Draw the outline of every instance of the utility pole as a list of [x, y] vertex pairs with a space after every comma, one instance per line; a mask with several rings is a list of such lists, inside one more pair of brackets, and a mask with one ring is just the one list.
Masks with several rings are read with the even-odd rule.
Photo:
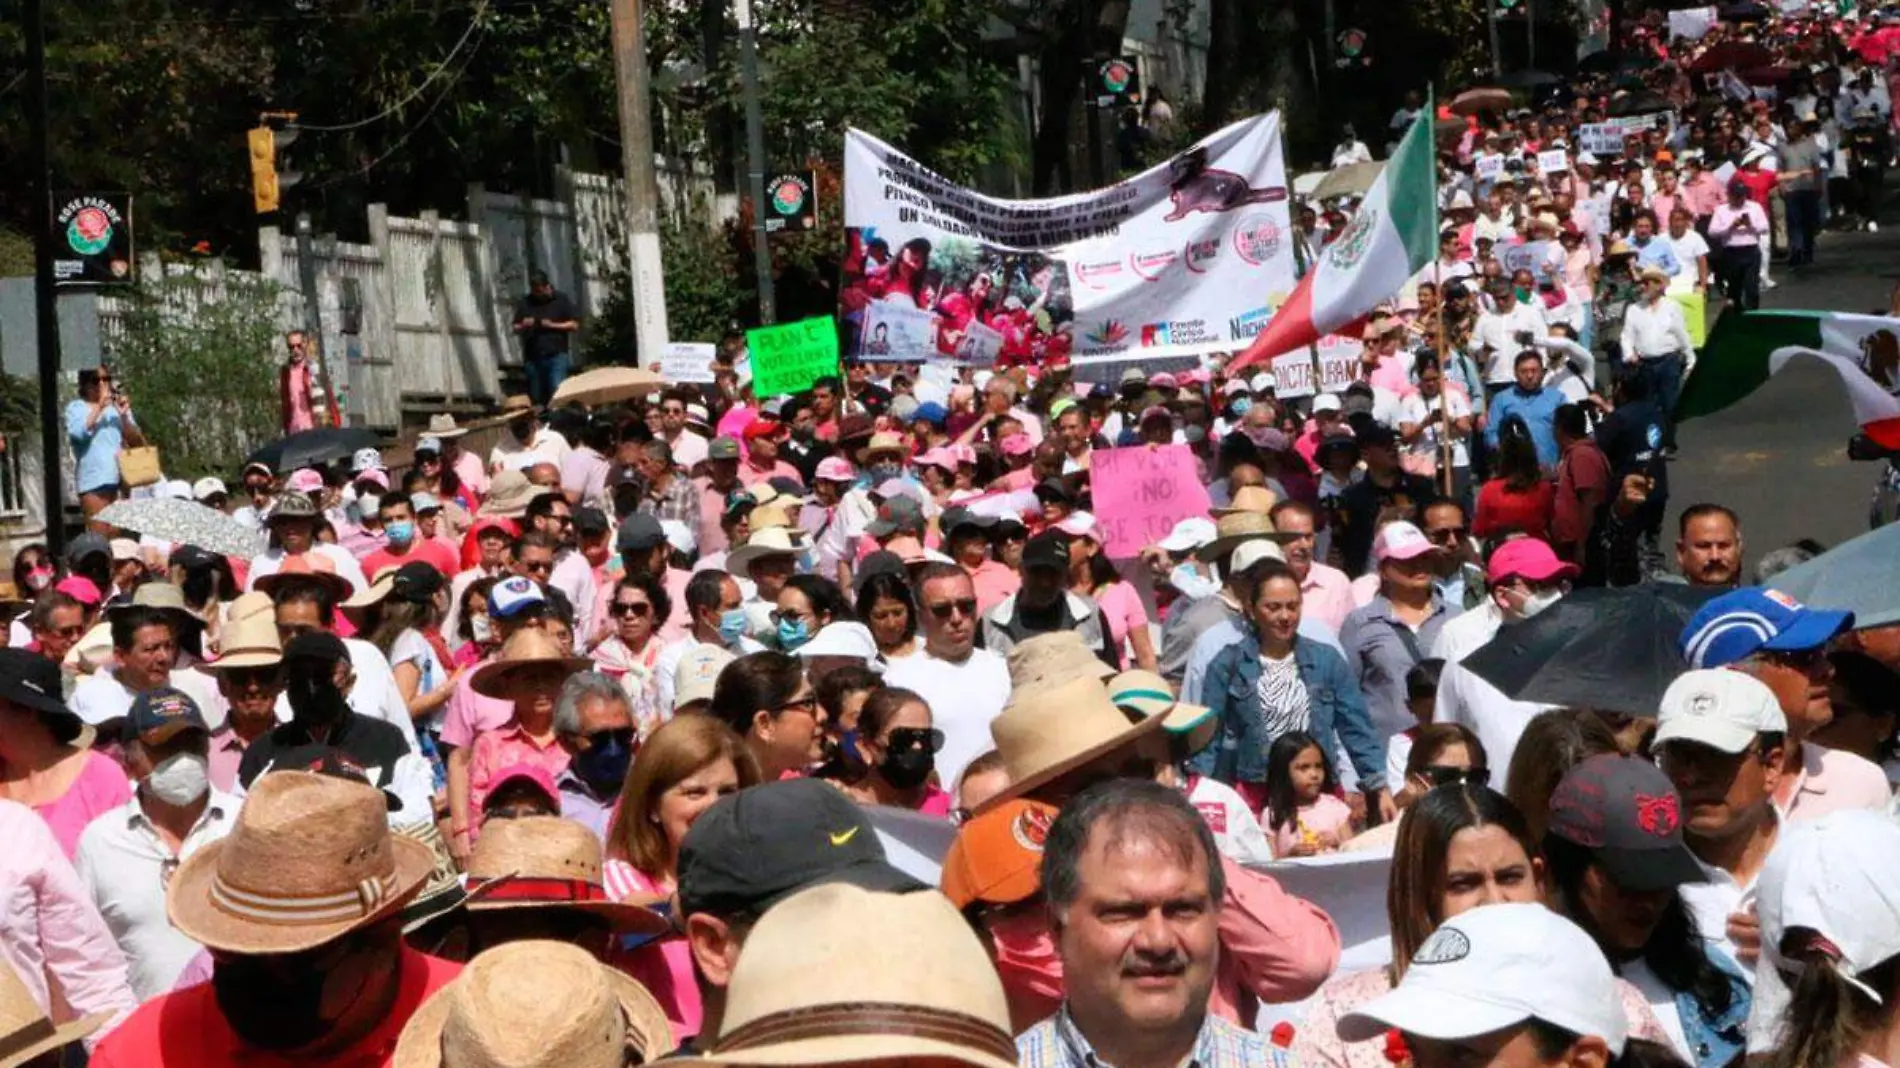
[[22, 11], [26, 39], [28, 108], [31, 131], [30, 149], [35, 201], [35, 305], [44, 504], [47, 542], [53, 555], [58, 558], [65, 545], [58, 378], [62, 367], [56, 292], [53, 274], [54, 247], [51, 190], [48, 99], [47, 92], [43, 0], [25, 0]]
[[1526, 25], [1526, 70], [1536, 70], [1535, 45], [1535, 21], [1534, 0], [1524, 0], [1524, 14]]
[[316, 264], [316, 245], [311, 218], [307, 211], [299, 211], [295, 218], [295, 232], [297, 237], [299, 286], [303, 305], [306, 342], [315, 351], [319, 382], [328, 401], [330, 426], [343, 426], [342, 399], [337, 391], [329, 369], [317, 283]]
[[1501, 0], [1482, 0], [1486, 4], [1487, 24], [1491, 63], [1491, 74], [1494, 81], [1501, 77], [1500, 49], [1498, 23], [1498, 5]]
[[664, 286], [664, 271], [657, 215], [659, 199], [651, 131], [651, 101], [640, 0], [612, 0], [610, 7], [626, 203], [629, 265], [637, 352], [642, 365], [657, 361], [669, 339]]
[[1108, 184], [1105, 163], [1105, 156], [1097, 94], [1100, 65], [1106, 57], [1099, 53], [1099, 14], [1097, 0], [1082, 0], [1082, 29], [1084, 50], [1083, 94], [1084, 116], [1087, 123], [1090, 180], [1093, 188], [1100, 189]]
[[765, 162], [756, 32], [750, 0], [735, 0], [735, 17], [738, 24], [748, 145], [748, 185], [753, 207], [753, 231], [755, 251], [755, 269], [758, 276], [760, 325], [773, 325], [776, 321], [776, 308], [769, 237], [765, 227], [766, 204], [764, 200]]

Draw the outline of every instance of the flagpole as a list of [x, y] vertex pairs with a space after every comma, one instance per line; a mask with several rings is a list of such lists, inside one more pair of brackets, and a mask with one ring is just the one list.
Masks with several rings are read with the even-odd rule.
[[[1451, 434], [1452, 426], [1447, 396], [1449, 347], [1445, 321], [1444, 289], [1439, 284], [1436, 314], [1436, 348], [1440, 374], [1439, 410], [1441, 429], [1439, 437], [1439, 462], [1443, 496], [1450, 498], [1454, 496], [1455, 488], [1453, 465], [1454, 445]], [[1422, 120], [1430, 123], [1434, 161], [1436, 157], [1436, 120], [1434, 87], [1428, 79]], [[1429, 200], [1432, 224], [1430, 229], [1436, 243], [1441, 222], [1439, 215], [1439, 190], [1437, 169], [1435, 165], [1432, 170], [1433, 193]], [[1434, 271], [1442, 281], [1442, 273]]]

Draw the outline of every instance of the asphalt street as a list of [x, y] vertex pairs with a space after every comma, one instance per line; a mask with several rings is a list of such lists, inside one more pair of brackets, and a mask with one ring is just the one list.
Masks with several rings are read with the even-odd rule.
[[[1849, 461], [1844, 447], [1856, 428], [1839, 377], [1814, 361], [1798, 361], [1744, 401], [1713, 416], [1690, 421], [1679, 429], [1680, 457], [1671, 467], [1670, 517], [1665, 528], [1666, 540], [1673, 542], [1679, 512], [1695, 503], [1713, 500], [1740, 513], [1749, 569], [1763, 553], [1805, 537], [1832, 546], [1868, 529], [1868, 504], [1882, 464]], [[1772, 273], [1779, 287], [1763, 293], [1763, 308], [1884, 313], [1891, 288], [1900, 277], [1900, 221], [1889, 206], [1886, 226], [1878, 233], [1825, 233], [1817, 246], [1816, 264], [1794, 272], [1777, 264]]]

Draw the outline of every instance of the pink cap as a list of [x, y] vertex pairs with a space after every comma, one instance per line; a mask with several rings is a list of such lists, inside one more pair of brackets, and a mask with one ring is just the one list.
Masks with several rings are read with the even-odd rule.
[[1000, 443], [1001, 452], [1006, 456], [1019, 456], [1031, 453], [1034, 445], [1026, 434], [1017, 433], [1005, 437]]
[[1494, 552], [1487, 567], [1487, 581], [1494, 586], [1516, 577], [1532, 582], [1547, 582], [1556, 579], [1572, 579], [1579, 574], [1578, 566], [1561, 560], [1546, 541], [1534, 538], [1519, 538], [1508, 541]]
[[842, 457], [833, 456], [822, 459], [816, 469], [815, 476], [817, 480], [836, 482], [854, 482], [858, 474], [851, 462]]
[[1177, 377], [1181, 386], [1194, 386], [1203, 385], [1210, 381], [1211, 375], [1205, 370], [1196, 368], [1182, 373]]
[[88, 607], [97, 607], [103, 600], [101, 592], [89, 578], [73, 574], [55, 584], [54, 589], [72, 597]]
[[286, 481], [286, 489], [296, 492], [305, 493], [312, 493], [321, 491], [324, 486], [322, 477], [316, 470], [306, 468], [293, 472]]
[[933, 466], [954, 473], [956, 466], [956, 461], [947, 448], [935, 447], [924, 452], [916, 461], [919, 466]]
[[1151, 376], [1148, 380], [1148, 385], [1155, 389], [1178, 389], [1179, 385], [1176, 376], [1168, 372], [1162, 372]]
[[1383, 526], [1374, 538], [1373, 551], [1375, 560], [1382, 563], [1388, 560], [1408, 561], [1439, 550], [1423, 533], [1417, 526], [1409, 522], [1399, 521]]
[[1078, 511], [1071, 514], [1055, 526], [1059, 530], [1073, 537], [1086, 538], [1100, 542], [1099, 525], [1092, 513]]
[[383, 469], [372, 469], [355, 475], [353, 481], [358, 482], [365, 482], [375, 485], [382, 490], [388, 490], [390, 486], [388, 475]]
[[560, 796], [552, 777], [545, 768], [524, 762], [508, 765], [498, 772], [488, 790], [487, 797], [493, 797], [509, 782], [519, 780], [528, 782], [540, 790], [551, 802], [558, 813], [560, 806]]

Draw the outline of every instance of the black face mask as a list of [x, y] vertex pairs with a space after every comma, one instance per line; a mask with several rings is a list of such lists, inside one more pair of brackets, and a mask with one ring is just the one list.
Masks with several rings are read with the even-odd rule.
[[916, 747], [900, 751], [887, 751], [878, 766], [879, 775], [893, 787], [902, 790], [914, 789], [924, 784], [934, 767], [934, 755], [928, 748]]
[[378, 973], [396, 971], [398, 946], [392, 945], [377, 925], [315, 950], [285, 957], [221, 957], [215, 964], [212, 983], [218, 1006], [233, 1030], [247, 1043], [267, 1050], [296, 1050], [320, 1040], [366, 996], [384, 987], [371, 979]]
[[287, 679], [285, 691], [287, 700], [297, 721], [311, 726], [322, 727], [336, 724], [351, 712], [346, 697], [336, 684], [331, 674], [332, 666], [325, 663], [310, 666], [311, 670], [292, 669]]

